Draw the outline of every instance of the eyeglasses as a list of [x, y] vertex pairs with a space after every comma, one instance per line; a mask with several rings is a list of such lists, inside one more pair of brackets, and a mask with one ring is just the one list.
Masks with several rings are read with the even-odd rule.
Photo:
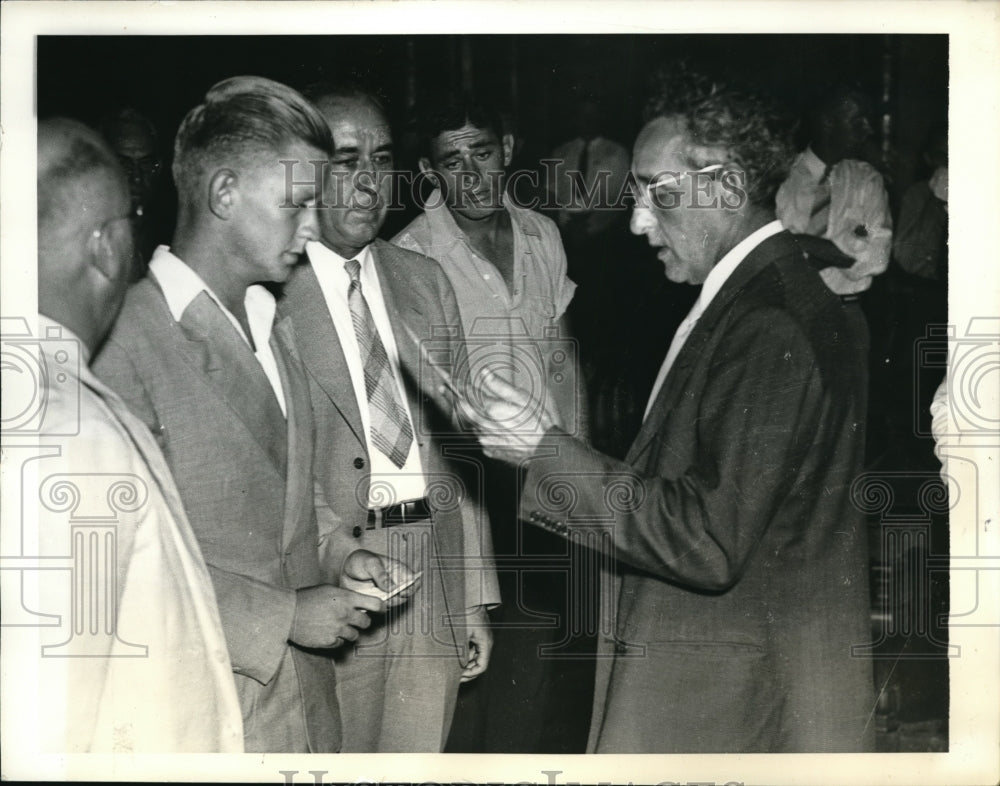
[[641, 189], [640, 195], [644, 206], [654, 206], [661, 208], [675, 207], [679, 204], [676, 199], [663, 198], [668, 195], [675, 196], [683, 180], [696, 175], [720, 172], [724, 168], [724, 164], [713, 164], [698, 170], [680, 173], [670, 172], [664, 172], [655, 177]]
[[155, 156], [151, 155], [144, 156], [140, 158], [135, 158], [125, 155], [119, 154], [118, 157], [127, 175], [131, 177], [139, 175], [149, 177], [155, 176], [159, 171], [161, 167], [161, 163]]

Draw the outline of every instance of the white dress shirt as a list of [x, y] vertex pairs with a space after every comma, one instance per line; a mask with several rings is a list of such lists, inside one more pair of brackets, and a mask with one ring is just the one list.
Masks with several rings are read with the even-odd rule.
[[167, 246], [160, 245], [155, 251], [148, 267], [159, 282], [174, 321], [180, 322], [184, 312], [199, 293], [205, 291], [219, 307], [253, 351], [273, 390], [283, 414], [287, 415], [285, 398], [278, 368], [270, 343], [276, 308], [274, 296], [263, 286], [255, 284], [247, 288], [244, 303], [253, 341], [252, 345], [236, 317], [228, 310], [194, 270], [171, 252]]
[[[398, 468], [373, 443], [371, 437], [371, 422], [362, 361], [348, 300], [351, 279], [344, 266], [348, 260], [316, 240], [307, 244], [307, 252], [338, 335], [349, 371], [363, 425], [371, 470], [371, 479], [368, 506], [373, 508], [426, 496], [426, 483], [420, 458], [416, 431], [404, 464]], [[396, 384], [400, 402], [410, 422], [414, 423], [403, 384], [398, 351], [370, 246], [354, 257], [360, 264], [360, 280], [362, 291], [387, 354]]]
[[749, 254], [766, 239], [784, 230], [780, 221], [774, 220], [750, 234], [735, 246], [712, 268], [702, 286], [701, 292], [688, 314], [677, 329], [665, 359], [657, 375], [643, 418], [647, 417], [672, 365], [676, 359], [694, 326], [726, 281]]

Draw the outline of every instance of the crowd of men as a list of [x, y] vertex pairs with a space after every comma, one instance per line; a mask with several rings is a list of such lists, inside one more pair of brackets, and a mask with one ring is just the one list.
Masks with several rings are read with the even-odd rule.
[[[613, 253], [604, 218], [569, 198], [558, 223], [509, 199], [502, 179], [514, 146], [494, 107], [470, 97], [446, 98], [421, 112], [419, 169], [436, 184], [419, 215], [390, 242], [378, 236], [393, 200], [394, 136], [379, 98], [351, 84], [313, 84], [299, 91], [267, 79], [240, 75], [215, 84], [179, 127], [171, 161], [178, 202], [171, 242], [145, 255], [134, 229], [160, 163], [153, 136], [134, 115], [114, 117], [104, 137], [72, 120], [39, 122], [39, 324], [80, 342], [79, 406], [50, 391], [49, 408], [80, 420], [78, 433], [50, 430], [64, 473], [124, 473], [143, 479], [149, 498], [117, 521], [115, 637], [87, 657], [41, 660], [36, 688], [59, 723], [39, 722], [47, 751], [441, 752], [456, 726], [467, 750], [529, 752], [567, 695], [590, 687], [557, 685], [559, 662], [542, 654], [559, 642], [548, 619], [575, 613], [567, 584], [531, 580], [532, 554], [596, 552], [602, 567], [590, 752], [795, 752], [871, 750], [872, 665], [851, 650], [869, 639], [866, 535], [849, 491], [864, 458], [868, 336], [856, 298], [887, 265], [891, 232], [882, 181], [835, 124], [853, 112], [858, 138], [868, 134], [858, 96], [841, 92], [819, 109], [811, 145], [796, 159], [787, 116], [762, 97], [686, 72], [661, 81], [631, 152], [632, 233], [646, 238], [669, 280], [701, 287], [641, 402], [638, 431], [624, 457], [600, 452], [591, 439], [588, 397], [566, 314], [575, 295], [563, 243]], [[591, 156], [624, 160], [623, 151], [587, 139], [564, 152], [586, 177]], [[59, 513], [38, 508], [38, 538], [55, 545], [68, 537]], [[147, 150], [115, 151], [127, 128], [150, 137]], [[124, 641], [149, 645], [146, 658], [114, 657]]]

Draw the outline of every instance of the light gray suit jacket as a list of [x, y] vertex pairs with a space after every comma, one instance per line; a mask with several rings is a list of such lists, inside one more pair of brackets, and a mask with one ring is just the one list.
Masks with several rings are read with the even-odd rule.
[[[481, 496], [476, 443], [471, 434], [457, 434], [452, 418], [452, 404], [437, 392], [438, 380], [422, 360], [419, 349], [406, 333], [406, 328], [430, 346], [435, 361], [461, 374], [465, 350], [460, 318], [452, 287], [438, 264], [428, 258], [377, 239], [371, 246], [387, 311], [392, 322], [410, 408], [434, 515], [434, 537], [447, 608], [433, 611], [436, 620], [452, 631], [460, 648], [462, 619], [470, 608], [499, 603], [490, 534], [480, 502]], [[370, 474], [370, 459], [355, 392], [340, 341], [311, 264], [296, 269], [279, 304], [279, 313], [294, 325], [302, 358], [309, 375], [317, 432], [315, 461], [319, 483], [346, 537], [358, 537], [365, 531]]]
[[289, 319], [276, 321], [271, 338], [287, 405], [286, 469], [261, 440], [259, 391], [225, 361], [212, 326], [192, 317], [191, 306], [176, 323], [153, 274], [132, 286], [112, 333], [92, 368], [116, 392], [160, 441], [213, 580], [243, 713], [247, 752], [336, 752], [340, 746], [340, 720], [335, 695], [334, 665], [326, 653], [306, 652], [288, 642], [294, 616], [296, 589], [322, 583], [312, 467], [313, 427], [308, 386]]

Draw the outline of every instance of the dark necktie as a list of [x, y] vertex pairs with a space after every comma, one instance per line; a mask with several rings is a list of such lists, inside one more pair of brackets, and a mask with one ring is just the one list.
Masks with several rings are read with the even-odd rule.
[[809, 223], [805, 233], [816, 236], [825, 235], [829, 221], [829, 215], [832, 196], [832, 190], [830, 180], [830, 175], [833, 168], [833, 164], [828, 164], [816, 186], [814, 200], [810, 213]]
[[399, 399], [398, 388], [385, 347], [378, 333], [370, 310], [362, 291], [360, 279], [360, 263], [355, 258], [344, 263], [351, 280], [348, 295], [348, 302], [363, 364], [366, 395], [368, 400], [372, 443], [398, 467], [404, 466], [413, 439], [413, 431], [405, 410]]

